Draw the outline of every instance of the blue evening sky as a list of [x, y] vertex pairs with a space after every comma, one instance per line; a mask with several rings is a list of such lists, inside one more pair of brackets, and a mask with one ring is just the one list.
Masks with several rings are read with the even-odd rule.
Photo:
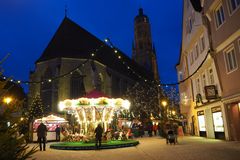
[[150, 19], [153, 41], [156, 47], [160, 76], [162, 83], [172, 83], [177, 81], [177, 76], [175, 66], [178, 61], [181, 40], [182, 20], [182, 0], [118, 0], [0, 0], [0, 60], [8, 53], [11, 53], [10, 57], [3, 64], [5, 76], [11, 76], [15, 79], [25, 80], [29, 80], [29, 71], [34, 69], [34, 62], [38, 59], [56, 31], [64, 17], [64, 11], [66, 3], [68, 10], [67, 14], [69, 18], [102, 40], [108, 36], [115, 46], [120, 49], [130, 57], [132, 53], [132, 42], [134, 35], [134, 18], [138, 13], [139, 6], [143, 8], [145, 13]]

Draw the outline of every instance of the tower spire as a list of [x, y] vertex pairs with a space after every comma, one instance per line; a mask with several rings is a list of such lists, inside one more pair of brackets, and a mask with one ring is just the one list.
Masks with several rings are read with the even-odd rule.
[[142, 16], [143, 14], [143, 8], [140, 7], [139, 10], [139, 15]]

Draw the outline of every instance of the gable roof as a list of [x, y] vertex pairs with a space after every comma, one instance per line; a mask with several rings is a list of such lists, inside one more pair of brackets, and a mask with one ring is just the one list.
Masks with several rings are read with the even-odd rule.
[[[37, 63], [50, 60], [50, 59], [61, 58], [74, 58], [93, 59], [91, 55], [96, 49], [103, 45], [103, 46], [96, 54], [96, 56], [94, 56], [94, 60], [96, 60], [110, 68], [126, 75], [126, 72], [130, 76], [136, 80], [139, 79], [136, 75], [132, 74], [129, 69], [128, 70], [126, 64], [137, 73], [143, 77], [145, 77], [148, 79], [153, 80], [153, 75], [151, 72], [147, 72], [142, 66], [140, 66], [134, 61], [127, 56], [122, 52], [118, 50], [118, 55], [122, 56], [121, 57], [121, 61], [115, 54], [114, 49], [110, 47], [93, 35], [87, 31], [71, 20], [69, 18], [65, 17], [48, 45], [41, 56], [36, 62]], [[122, 63], [124, 60], [125, 64]]]

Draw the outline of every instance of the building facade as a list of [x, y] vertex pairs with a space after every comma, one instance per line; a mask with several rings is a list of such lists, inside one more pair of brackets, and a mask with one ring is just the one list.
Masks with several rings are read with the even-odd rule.
[[[215, 61], [211, 55], [211, 49], [208, 31], [208, 27], [206, 26], [204, 18], [201, 13], [195, 11], [190, 1], [190, 0], [184, 1], [183, 18], [182, 45], [181, 54], [179, 62], [177, 66], [178, 74], [178, 78], [180, 82], [182, 81], [179, 86], [180, 95], [181, 103], [181, 112], [186, 116], [187, 122], [187, 130], [189, 134], [196, 135], [211, 138], [216, 138], [225, 139], [225, 132], [224, 123], [227, 123], [223, 113], [223, 106], [221, 100], [222, 93], [220, 84], [217, 73]], [[189, 78], [186, 80], [184, 79]]]
[[[191, 103], [190, 107], [187, 107], [189, 111], [187, 115], [189, 124], [197, 121], [196, 125], [197, 127], [189, 125], [189, 126], [194, 128], [194, 134], [211, 138], [219, 138], [229, 140], [240, 140], [240, 102], [240, 86], [237, 82], [240, 76], [240, 71], [238, 67], [240, 60], [240, 20], [240, 1], [236, 0], [224, 0], [194, 1], [186, 0], [184, 2], [183, 17], [183, 43], [180, 57], [187, 57], [188, 69], [188, 76], [191, 80], [191, 85], [187, 84], [187, 80], [180, 84], [181, 102], [184, 102], [184, 96], [185, 90], [191, 88], [192, 92]], [[177, 66], [179, 79], [180, 82], [184, 63], [183, 58], [180, 58], [179, 63]], [[196, 43], [193, 53], [188, 51], [185, 43]], [[188, 39], [186, 37], [186, 30], [190, 31], [194, 35], [199, 35]], [[203, 50], [202, 52], [197, 53], [197, 50]], [[191, 119], [190, 117], [196, 117], [195, 120]], [[189, 12], [191, 12], [195, 16], [191, 16]], [[194, 27], [197, 30], [195, 34]], [[191, 18], [194, 17], [194, 22]], [[201, 53], [203, 56], [201, 59]]]
[[240, 67], [239, 69], [240, 61], [240, 0], [210, 0], [204, 2], [203, 7], [203, 12], [208, 18], [210, 24], [211, 32], [212, 44], [214, 51], [213, 57], [216, 63], [218, 73], [222, 88], [222, 97], [223, 109], [226, 114], [226, 121], [227, 119], [226, 127], [228, 130], [228, 135], [227, 139], [232, 140], [240, 140], [240, 84], [238, 83], [240, 76]]
[[35, 70], [30, 73], [30, 85], [28, 97], [30, 105], [35, 96], [39, 94], [42, 99], [45, 112], [50, 113], [58, 113], [58, 102], [67, 99], [71, 99], [83, 97], [87, 93], [93, 90], [98, 90], [111, 97], [122, 97], [128, 88], [132, 87], [135, 83], [145, 79], [153, 80], [153, 75], [135, 62], [119, 50], [111, 47], [97, 38], [93, 35], [66, 17], [65, 17], [52, 39], [40, 57], [35, 64]]

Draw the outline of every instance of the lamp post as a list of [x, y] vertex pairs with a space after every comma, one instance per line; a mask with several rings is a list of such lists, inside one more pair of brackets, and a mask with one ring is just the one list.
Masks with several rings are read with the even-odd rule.
[[164, 100], [160, 103], [165, 107], [167, 106], [167, 102], [168, 101]]
[[164, 113], [166, 114], [164, 114], [166, 118], [166, 122], [168, 118], [167, 115], [168, 114], [167, 111], [168, 113], [167, 108], [168, 102], [166, 100], [162, 100], [161, 103], [164, 108]]
[[7, 105], [12, 102], [12, 98], [10, 97], [5, 97], [3, 100], [3, 102], [7, 104]]

